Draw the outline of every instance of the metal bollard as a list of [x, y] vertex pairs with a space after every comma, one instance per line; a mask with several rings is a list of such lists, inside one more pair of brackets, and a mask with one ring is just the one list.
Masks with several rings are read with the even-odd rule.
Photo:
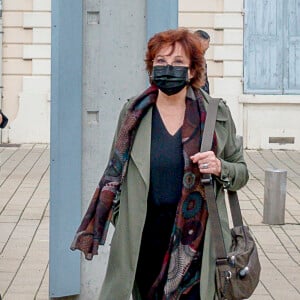
[[279, 225], [285, 223], [285, 206], [286, 192], [287, 172], [286, 170], [272, 169], [266, 169], [265, 172], [264, 200], [263, 223], [273, 225]]

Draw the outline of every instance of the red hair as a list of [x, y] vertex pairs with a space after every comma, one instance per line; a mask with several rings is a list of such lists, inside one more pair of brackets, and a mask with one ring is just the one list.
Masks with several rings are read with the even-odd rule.
[[193, 73], [193, 78], [191, 78], [190, 83], [193, 87], [199, 88], [204, 85], [205, 81], [205, 61], [203, 48], [199, 40], [199, 37], [195, 34], [184, 28], [176, 29], [169, 30], [155, 34], [148, 42], [145, 60], [146, 65], [146, 69], [151, 75], [153, 67], [153, 61], [159, 51], [163, 48], [169, 46], [175, 47], [175, 43], [179, 43], [183, 48], [186, 54], [190, 60], [190, 70], [192, 75]]

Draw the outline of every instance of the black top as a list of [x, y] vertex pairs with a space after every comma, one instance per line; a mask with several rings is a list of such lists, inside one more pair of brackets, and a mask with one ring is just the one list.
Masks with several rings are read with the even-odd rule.
[[170, 204], [177, 204], [181, 197], [183, 172], [184, 163], [183, 158], [183, 152], [181, 138], [181, 128], [172, 136], [165, 127], [156, 106], [154, 106], [153, 111], [152, 131], [151, 138], [150, 182], [149, 199], [155, 206]]
[[146, 221], [144, 226], [136, 275], [136, 281], [142, 295], [142, 299], [146, 299], [148, 292], [158, 275], [162, 267], [163, 259], [168, 247], [175, 218], [177, 205], [181, 197], [183, 170], [184, 163], [183, 158], [181, 136], [181, 128], [172, 136], [165, 127], [158, 111], [154, 105], [152, 120], [150, 181], [150, 185]]

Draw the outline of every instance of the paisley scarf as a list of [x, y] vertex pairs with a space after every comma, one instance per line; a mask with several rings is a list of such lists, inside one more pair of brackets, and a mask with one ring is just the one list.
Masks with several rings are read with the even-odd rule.
[[[192, 163], [189, 157], [199, 151], [206, 115], [200, 90], [189, 87], [186, 99], [186, 108], [182, 131], [183, 154], [184, 160], [184, 172], [181, 198], [178, 203], [176, 215], [168, 250], [165, 256], [161, 270], [149, 293], [149, 299], [155, 299], [157, 289], [163, 282], [164, 286], [164, 299], [179, 299], [180, 295], [189, 291], [194, 285], [200, 281], [200, 273], [201, 255], [200, 246], [203, 239], [208, 215], [205, 199], [204, 189], [201, 183], [201, 176], [197, 164]], [[151, 106], [155, 104], [158, 91], [156, 86], [152, 85], [142, 94], [132, 102], [125, 116], [113, 149], [112, 155], [80, 225], [71, 246], [71, 250], [80, 249], [85, 255], [86, 259], [92, 259], [93, 255], [98, 254], [98, 246], [105, 243], [106, 237], [114, 206], [118, 204], [114, 202], [115, 197], [118, 192], [125, 177], [135, 134], [143, 117]], [[214, 135], [212, 150], [216, 151], [216, 136]]]

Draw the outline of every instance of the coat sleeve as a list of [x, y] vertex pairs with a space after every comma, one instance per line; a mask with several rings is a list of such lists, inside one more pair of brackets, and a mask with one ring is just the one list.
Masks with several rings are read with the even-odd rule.
[[[113, 154], [114, 145], [115, 145], [119, 132], [125, 116], [129, 106], [129, 101], [127, 101], [123, 106], [123, 107], [119, 115], [117, 126], [115, 132], [114, 137], [111, 148], [109, 158], [110, 160]], [[114, 202], [113, 210], [112, 214], [112, 218], [111, 222], [115, 227], [117, 222], [119, 212], [120, 192], [121, 191], [119, 191], [116, 196]]]
[[231, 114], [230, 110], [227, 105], [223, 102], [226, 113], [228, 117], [227, 121], [225, 123], [227, 133], [227, 137], [222, 157], [218, 159], [220, 159], [222, 168], [220, 177], [216, 179], [222, 183], [224, 187], [230, 190], [235, 191], [243, 187], [247, 183], [249, 176], [247, 166], [243, 156], [243, 149], [242, 138], [236, 135], [236, 128], [233, 120]]

